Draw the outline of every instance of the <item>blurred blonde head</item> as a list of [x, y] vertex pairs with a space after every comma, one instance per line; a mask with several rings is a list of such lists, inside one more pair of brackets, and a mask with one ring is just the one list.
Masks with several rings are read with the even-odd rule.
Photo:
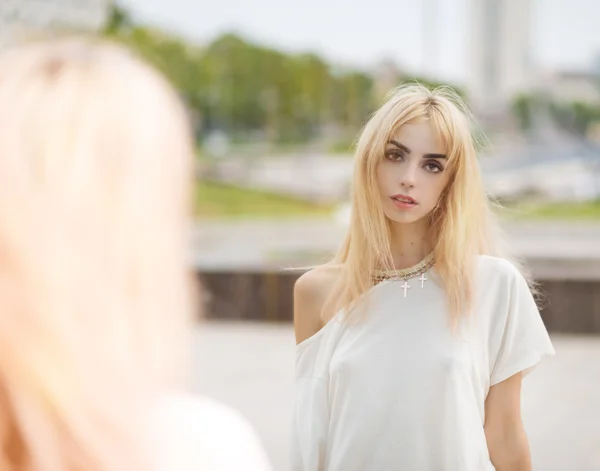
[[183, 379], [180, 368], [186, 353], [186, 331], [193, 307], [190, 275], [186, 269], [186, 241], [193, 157], [191, 140], [185, 111], [174, 91], [157, 73], [119, 47], [86, 39], [60, 39], [17, 47], [0, 55], [0, 376], [0, 470], [91, 471], [140, 469], [143, 453], [138, 453], [134, 430], [148, 400]]
[[390, 246], [391, 226], [383, 211], [377, 183], [377, 167], [384, 157], [386, 145], [402, 125], [426, 120], [430, 122], [446, 149], [450, 178], [434, 210], [427, 215], [430, 238], [433, 242], [437, 273], [445, 286], [452, 324], [468, 312], [472, 301], [473, 273], [476, 256], [481, 254], [506, 255], [501, 245], [501, 237], [482, 180], [472, 130], [472, 121], [468, 109], [458, 95], [449, 88], [443, 87], [432, 90], [418, 84], [408, 84], [395, 89], [367, 122], [357, 142], [355, 157], [351, 222], [347, 237], [332, 263], [343, 264], [343, 273], [329, 301], [337, 308], [347, 308], [372, 286], [372, 276], [377, 269], [394, 269]]

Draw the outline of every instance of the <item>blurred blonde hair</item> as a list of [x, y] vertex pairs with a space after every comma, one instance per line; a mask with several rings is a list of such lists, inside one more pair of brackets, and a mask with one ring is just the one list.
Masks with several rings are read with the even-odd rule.
[[0, 468], [4, 471], [133, 471], [147, 466], [138, 437], [146, 407], [159, 393], [184, 381], [183, 370], [187, 353], [186, 331], [194, 309], [192, 278], [185, 267], [193, 156], [191, 136], [184, 107], [164, 78], [122, 48], [86, 38], [63, 38], [16, 47], [0, 55], [0, 445]]
[[399, 87], [391, 92], [384, 103], [367, 122], [357, 142], [355, 160], [350, 228], [341, 247], [330, 264], [343, 266], [341, 275], [324, 309], [330, 312], [348, 308], [372, 287], [372, 277], [376, 269], [394, 270], [394, 264], [390, 248], [391, 224], [384, 214], [378, 189], [376, 169], [383, 157], [388, 140], [406, 123], [427, 119], [435, 128], [447, 149], [448, 169], [451, 173], [450, 180], [433, 212], [428, 215], [436, 262], [436, 270], [446, 291], [451, 323], [455, 327], [461, 316], [469, 312], [473, 298], [473, 279], [476, 257], [482, 254], [509, 257], [492, 208], [492, 203], [485, 192], [478, 161], [472, 130], [473, 120], [463, 100], [449, 87], [442, 87], [431, 90], [421, 84], [408, 84]]

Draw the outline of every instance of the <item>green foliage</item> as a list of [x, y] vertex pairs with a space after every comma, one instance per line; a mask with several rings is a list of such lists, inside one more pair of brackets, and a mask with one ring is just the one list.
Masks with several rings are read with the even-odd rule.
[[573, 126], [575, 131], [585, 136], [590, 125], [595, 122], [600, 121], [600, 107], [596, 105], [592, 105], [587, 103], [577, 102], [573, 102], [570, 106], [570, 110], [572, 114]]
[[512, 107], [512, 111], [518, 121], [519, 125], [521, 129], [527, 131], [531, 129], [532, 125], [533, 116], [534, 96], [525, 94], [520, 94], [513, 100]]
[[111, 9], [107, 23], [104, 29], [104, 33], [108, 35], [112, 35], [117, 34], [128, 29], [132, 26], [132, 20], [130, 15], [126, 10], [115, 4], [112, 4]]
[[319, 205], [296, 198], [276, 194], [264, 191], [252, 189], [246, 189], [218, 183], [204, 181], [198, 183], [196, 195], [196, 215], [201, 218], [211, 218], [236, 217], [240, 216], [257, 218], [262, 217], [329, 216], [335, 208], [329, 205]]
[[523, 203], [510, 206], [502, 212], [512, 218], [523, 219], [541, 219], [564, 220], [589, 220], [600, 221], [600, 200], [576, 203]]
[[527, 131], [532, 129], [536, 111], [547, 111], [554, 122], [557, 126], [578, 135], [582, 136], [586, 135], [591, 125], [600, 121], [600, 106], [593, 104], [580, 102], [560, 103], [554, 102], [532, 94], [521, 94], [515, 98], [512, 104], [512, 110], [514, 115], [517, 119], [522, 130]]
[[375, 107], [373, 77], [364, 71], [348, 69], [337, 70], [314, 53], [292, 54], [249, 42], [236, 34], [225, 34], [203, 47], [191, 45], [174, 36], [143, 26], [134, 24], [129, 14], [122, 8], [115, 6], [105, 29], [105, 34], [128, 45], [164, 73], [179, 91], [197, 120], [199, 136], [213, 130], [225, 131], [235, 142], [262, 140], [277, 143], [298, 143], [321, 139], [326, 129], [334, 129], [342, 136], [355, 133]]

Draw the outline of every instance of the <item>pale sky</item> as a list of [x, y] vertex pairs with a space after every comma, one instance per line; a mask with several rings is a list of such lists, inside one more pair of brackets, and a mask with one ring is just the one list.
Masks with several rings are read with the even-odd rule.
[[[383, 58], [390, 58], [410, 73], [433, 72], [442, 79], [461, 83], [466, 76], [467, 56], [467, 0], [189, 0], [121, 0], [117, 2], [130, 10], [139, 20], [168, 29], [200, 42], [209, 41], [223, 32], [237, 32], [252, 40], [280, 49], [294, 51], [315, 51], [328, 60], [353, 65], [368, 66]], [[534, 58], [543, 68], [582, 69], [589, 67], [594, 57], [600, 57], [600, 0], [533, 0], [532, 44]], [[434, 22], [438, 33], [429, 40], [437, 52], [424, 58], [422, 7], [429, 4], [439, 4], [439, 11], [429, 20]]]

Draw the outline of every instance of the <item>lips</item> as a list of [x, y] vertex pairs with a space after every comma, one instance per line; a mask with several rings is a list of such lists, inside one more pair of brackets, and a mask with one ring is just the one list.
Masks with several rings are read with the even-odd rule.
[[397, 202], [407, 204], [417, 204], [416, 200], [413, 198], [407, 195], [397, 194], [399, 195], [392, 195], [391, 199]]

